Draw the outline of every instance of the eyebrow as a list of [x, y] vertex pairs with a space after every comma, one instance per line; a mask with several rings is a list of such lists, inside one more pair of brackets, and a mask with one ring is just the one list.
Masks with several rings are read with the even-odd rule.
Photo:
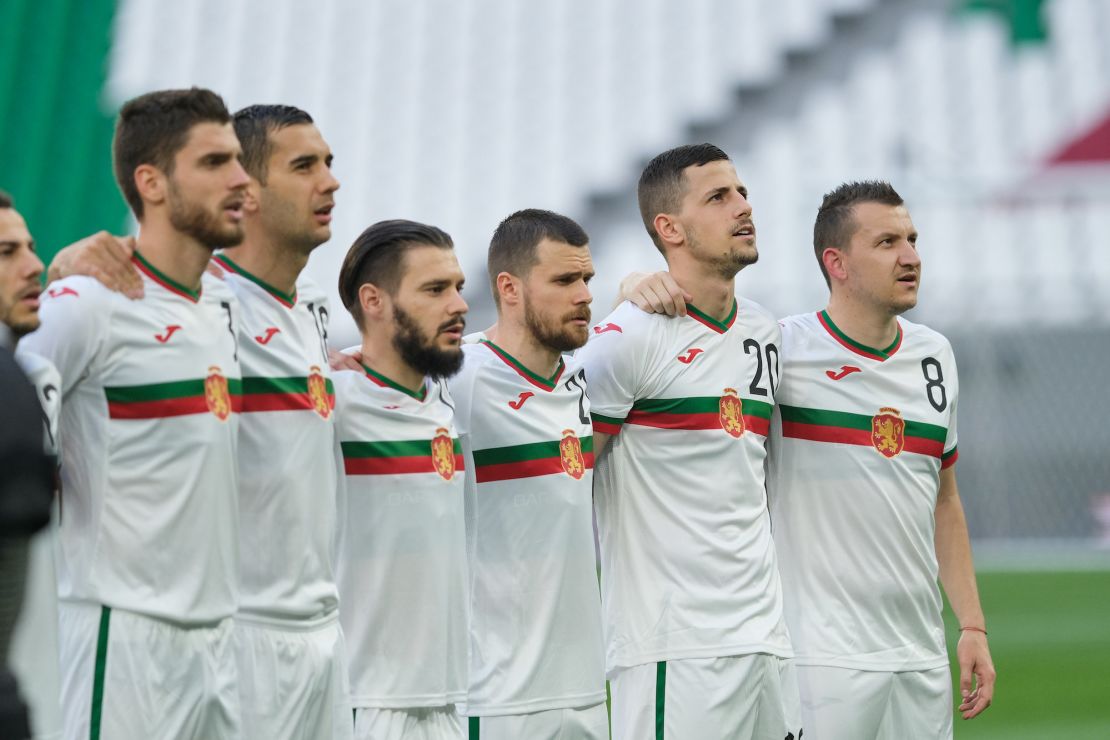
[[294, 167], [304, 164], [312, 164], [319, 160], [319, 155], [313, 154], [306, 154], [298, 156], [291, 160], [290, 165]]

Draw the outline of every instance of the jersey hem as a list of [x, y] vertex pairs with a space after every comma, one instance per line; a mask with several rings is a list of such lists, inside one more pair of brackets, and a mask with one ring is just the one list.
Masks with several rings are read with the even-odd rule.
[[466, 691], [462, 690], [454, 693], [431, 695], [422, 695], [411, 697], [392, 697], [386, 698], [355, 694], [351, 693], [351, 704], [353, 708], [402, 710], [416, 708], [441, 707], [461, 704], [466, 698]]
[[768, 654], [784, 659], [795, 659], [794, 652], [788, 647], [760, 643], [755, 644], [741, 644], [672, 650], [663, 650], [647, 653], [643, 653], [633, 657], [619, 658], [607, 661], [607, 677], [611, 678], [618, 671], [636, 666], [664, 661], [703, 658], [724, 658], [755, 654]]
[[949, 666], [949, 659], [945, 656], [937, 656], [932, 658], [898, 662], [884, 661], [872, 663], [865, 661], [814, 656], [798, 656], [793, 659], [795, 665], [829, 667], [862, 671], [881, 672], [903, 672], [932, 670]]
[[339, 618], [338, 608], [333, 608], [330, 612], [320, 615], [314, 615], [310, 617], [282, 616], [241, 611], [234, 614], [234, 621], [249, 626], [272, 628], [292, 632], [312, 631], [338, 622]]
[[516, 715], [556, 709], [569, 709], [591, 707], [606, 700], [606, 692], [602, 690], [597, 692], [566, 697], [545, 699], [539, 699], [521, 702], [490, 704], [468, 704], [460, 708], [460, 715], [477, 717]]

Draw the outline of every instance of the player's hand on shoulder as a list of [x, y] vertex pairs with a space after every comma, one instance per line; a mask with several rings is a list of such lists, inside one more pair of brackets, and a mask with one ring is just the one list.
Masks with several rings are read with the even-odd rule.
[[620, 299], [629, 301], [647, 313], [659, 313], [671, 316], [686, 316], [686, 305], [693, 297], [683, 290], [667, 271], [651, 273], [632, 272], [620, 282]]
[[52, 261], [48, 269], [48, 282], [75, 275], [82, 275], [93, 277], [109, 289], [133, 299], [141, 298], [144, 294], [142, 280], [138, 271], [132, 263], [131, 258], [135, 250], [135, 238], [130, 236], [121, 237], [102, 231], [62, 248]]
[[361, 352], [357, 350], [342, 351], [329, 349], [328, 353], [329, 365], [332, 370], [347, 370], [362, 371], [361, 363], [362, 359]]
[[957, 708], [965, 720], [976, 717], [992, 704], [996, 677], [996, 673], [988, 646], [986, 633], [969, 629], [962, 632], [957, 647], [957, 655], [960, 671], [960, 686], [961, 702]]

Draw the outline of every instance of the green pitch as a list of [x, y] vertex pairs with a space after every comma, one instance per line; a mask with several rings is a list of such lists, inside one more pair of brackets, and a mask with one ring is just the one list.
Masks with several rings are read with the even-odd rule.
[[[959, 740], [1107, 740], [1110, 736], [1110, 571], [1086, 572], [991, 572], [979, 574], [979, 586], [988, 624], [990, 645], [998, 676], [994, 705], [976, 719], [966, 721], [956, 714], [955, 737]], [[945, 612], [953, 668], [956, 627], [949, 610]], [[954, 672], [954, 696], [958, 690], [958, 672]]]

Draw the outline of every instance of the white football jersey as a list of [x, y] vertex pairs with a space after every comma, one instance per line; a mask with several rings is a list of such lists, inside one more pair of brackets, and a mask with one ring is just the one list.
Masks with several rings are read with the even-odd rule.
[[784, 367], [773, 428], [769, 490], [789, 625], [799, 663], [865, 670], [902, 671], [931, 669], [947, 665], [933, 531], [940, 470], [956, 462], [957, 371], [951, 347], [943, 335], [903, 319], [895, 343], [884, 349], [869, 348], [849, 340], [823, 312], [793, 316], [782, 321]]
[[422, 394], [415, 394], [368, 368], [365, 373], [342, 371], [335, 373], [339, 449], [344, 470], [337, 571], [341, 602], [340, 617], [348, 649], [351, 698], [354, 707], [396, 708], [438, 707], [463, 701], [466, 693], [467, 621], [463, 459], [451, 401], [442, 383], [426, 381]]
[[334, 541], [337, 474], [334, 456], [334, 395], [326, 351], [327, 298], [313, 281], [301, 276], [292, 295], [285, 295], [235, 264], [231, 259], [219, 253], [213, 260], [228, 271], [226, 282], [239, 301], [241, 316], [239, 339], [243, 402], [239, 426], [239, 475], [241, 603], [239, 617], [256, 620], [325, 618], [337, 609], [337, 592], [332, 564]]
[[41, 328], [23, 339], [20, 347], [43, 356], [57, 367], [62, 379], [61, 450], [63, 492], [60, 515], [58, 573], [60, 599], [95, 603], [187, 624], [208, 623], [233, 615], [238, 601], [238, 516], [236, 454], [238, 418], [242, 397], [237, 351], [238, 304], [221, 280], [205, 275], [201, 293], [191, 291], [161, 274], [136, 254], [133, 260], [143, 275], [145, 297], [136, 301], [109, 290], [90, 277], [73, 277], [52, 283], [43, 296]]
[[591, 513], [592, 435], [584, 378], [576, 364], [562, 361], [552, 378], [537, 377], [495, 344], [484, 341], [464, 346], [465, 361], [461, 372], [449, 381], [457, 406], [457, 422], [467, 457], [467, 542], [471, 572], [470, 682], [466, 711], [471, 716], [522, 714], [560, 708], [588, 706], [605, 700], [601, 620]]
[[614, 435], [598, 463], [595, 493], [600, 540], [609, 670], [663, 660], [765, 653], [789, 658], [792, 652], [782, 612], [781, 589], [768, 517], [764, 472], [766, 441], [779, 368], [779, 330], [775, 322], [755, 303], [739, 299], [725, 322], [717, 322], [690, 305], [687, 317], [652, 316], [625, 302], [593, 329], [589, 343], [578, 352], [587, 374], [595, 430]]

